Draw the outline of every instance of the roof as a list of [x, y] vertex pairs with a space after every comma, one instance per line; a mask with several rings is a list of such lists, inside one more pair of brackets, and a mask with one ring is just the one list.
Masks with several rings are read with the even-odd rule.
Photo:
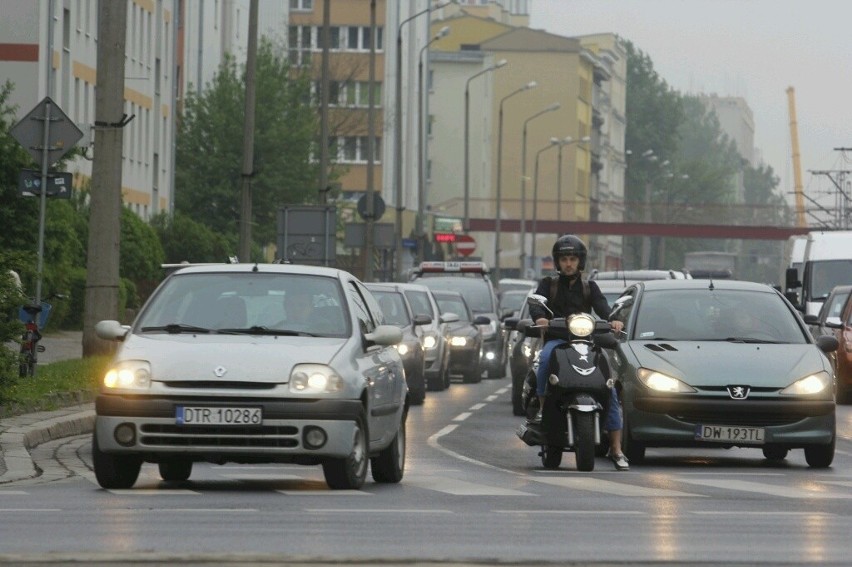
[[339, 278], [348, 272], [334, 268], [299, 264], [244, 263], [232, 264], [221, 263], [223, 264], [188, 264], [173, 273], [182, 275], [189, 274], [214, 273], [268, 273], [314, 275]]
[[662, 290], [691, 290], [706, 289], [723, 290], [759, 291], [777, 293], [770, 285], [766, 284], [747, 281], [726, 279], [720, 280], [696, 279], [684, 279], [670, 280], [649, 280], [638, 283], [647, 291]]
[[499, 35], [480, 44], [481, 49], [491, 51], [514, 51], [579, 53], [583, 49], [579, 40], [525, 27], [517, 27]]

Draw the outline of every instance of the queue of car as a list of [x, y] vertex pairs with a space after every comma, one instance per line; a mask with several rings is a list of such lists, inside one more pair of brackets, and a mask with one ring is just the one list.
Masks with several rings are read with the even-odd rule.
[[[284, 264], [191, 264], [171, 272], [150, 297], [131, 326], [103, 320], [95, 328], [100, 338], [120, 343], [96, 401], [93, 458], [96, 479], [105, 488], [131, 488], [144, 462], [156, 464], [164, 481], [188, 480], [194, 463], [290, 463], [321, 466], [328, 486], [336, 489], [361, 488], [369, 468], [376, 482], [400, 482], [405, 468], [405, 422], [410, 406], [424, 403], [427, 392], [447, 389], [454, 374], [467, 384], [504, 376], [507, 363], [511, 370], [513, 414], [523, 415], [519, 396], [537, 349], [536, 339], [516, 332], [518, 321], [530, 317], [526, 299], [537, 282], [526, 280], [509, 281], [498, 297], [482, 262], [423, 262], [407, 283], [363, 283], [347, 272], [330, 268]], [[672, 274], [665, 279], [598, 279], [623, 285], [612, 299], [613, 315], [626, 325], [610, 358], [611, 371], [621, 386], [625, 420], [624, 449], [630, 460], [641, 462], [648, 447], [750, 447], [761, 449], [766, 459], [780, 460], [792, 449], [803, 449], [811, 467], [830, 467], [835, 447], [835, 398], [845, 401], [851, 382], [852, 359], [841, 345], [852, 344], [852, 286], [838, 287], [825, 303], [821, 319], [802, 317], [778, 291], [766, 285], [734, 281], [695, 280]]]

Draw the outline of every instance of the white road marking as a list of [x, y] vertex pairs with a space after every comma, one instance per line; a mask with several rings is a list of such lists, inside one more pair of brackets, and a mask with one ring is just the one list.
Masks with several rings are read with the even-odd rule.
[[303, 477], [297, 475], [289, 474], [257, 473], [236, 473], [232, 474], [228, 473], [229, 474], [220, 474], [219, 476], [229, 479], [242, 480], [268, 480], [272, 481], [283, 480], [299, 480]]
[[354, 513], [358, 514], [369, 513], [377, 513], [384, 514], [388, 513], [411, 514], [455, 514], [452, 510], [436, 509], [432, 510], [416, 509], [364, 509], [360, 508], [356, 509], [329, 509], [306, 508], [302, 511], [312, 513]]
[[520, 475], [514, 471], [491, 465], [459, 454], [443, 447], [438, 442], [441, 437], [448, 434], [457, 428], [458, 424], [451, 424], [443, 428], [439, 431], [428, 438], [427, 442], [429, 446], [459, 460], [506, 473]]
[[[836, 514], [820, 512], [806, 512], [780, 511], [776, 510], [763, 512], [757, 511], [742, 511], [738, 510], [735, 516], [764, 516], [773, 517], [786, 515], [787, 516], [820, 517], [835, 517]], [[686, 512], [694, 515], [715, 516], [720, 516], [728, 518], [732, 515], [730, 511], [688, 511]]]
[[185, 489], [168, 489], [146, 488], [142, 488], [140, 489], [110, 489], [109, 492], [115, 495], [130, 496], [166, 496], [189, 495], [201, 495], [201, 493], [196, 491]]
[[534, 494], [511, 489], [470, 482], [451, 478], [435, 476], [421, 476], [407, 476], [405, 480], [406, 485], [435, 491], [450, 494], [464, 496], [535, 496]]
[[731, 479], [722, 480], [708, 479], [692, 479], [676, 479], [682, 482], [704, 486], [755, 493], [788, 498], [809, 499], [851, 499], [852, 495], [837, 493], [828, 493], [802, 489], [791, 486], [776, 486], [755, 482]]
[[481, 409], [487, 405], [484, 403], [477, 403], [469, 408], [470, 411], [475, 411]]
[[615, 496], [646, 497], [705, 497], [702, 495], [666, 489], [651, 488], [587, 477], [531, 477], [534, 481], [570, 489], [603, 493]]
[[38, 509], [14, 508], [0, 508], [0, 513], [13, 512], [62, 512], [62, 509], [44, 509], [46, 508]]
[[533, 516], [540, 515], [585, 515], [592, 516], [607, 515], [611, 516], [624, 515], [647, 515], [647, 513], [640, 511], [618, 510], [613, 510], [609, 511], [605, 510], [491, 510], [495, 513], [514, 514], [524, 515], [528, 514]]
[[259, 509], [225, 508], [151, 508], [149, 509], [140, 509], [134, 510], [134, 513], [145, 512], [151, 512], [162, 513], [166, 512], [185, 513], [254, 513], [259, 512]]
[[5, 495], [27, 495], [28, 493], [29, 492], [18, 490], [0, 490], [0, 496]]
[[453, 421], [463, 421], [470, 417], [473, 414], [470, 412], [464, 412], [453, 418]]
[[498, 397], [497, 395], [490, 395], [485, 398], [486, 402], [490, 402], [494, 401], [499, 398]]
[[502, 394], [503, 394], [509, 391], [510, 389], [511, 388], [507, 386], [499, 389], [494, 393], [499, 395]]
[[329, 489], [325, 490], [277, 490], [278, 493], [293, 496], [373, 496], [373, 494], [359, 490], [336, 490]]

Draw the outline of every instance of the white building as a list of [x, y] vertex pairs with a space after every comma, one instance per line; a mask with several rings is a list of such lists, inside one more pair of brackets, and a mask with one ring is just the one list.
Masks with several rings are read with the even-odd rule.
[[[145, 219], [171, 207], [173, 188], [175, 92], [174, 83], [179, 0], [128, 0], [125, 75], [125, 113], [133, 118], [124, 129], [121, 190], [124, 204]], [[0, 22], [0, 75], [15, 84], [11, 103], [18, 106], [18, 116], [22, 117], [47, 95], [88, 135], [95, 120], [95, 90], [97, 83], [97, 46], [98, 0], [4, 0]], [[75, 187], [85, 186], [91, 174], [91, 160], [79, 159], [67, 165], [73, 174]], [[87, 151], [88, 156], [97, 151], [97, 139]]]

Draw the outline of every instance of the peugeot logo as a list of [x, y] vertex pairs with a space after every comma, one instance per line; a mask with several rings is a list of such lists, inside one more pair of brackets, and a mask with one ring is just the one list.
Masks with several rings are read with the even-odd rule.
[[750, 392], [750, 387], [746, 386], [728, 386], [727, 389], [729, 394], [732, 399], [739, 400], [746, 399]]
[[227, 372], [227, 370], [224, 366], [219, 366], [215, 367], [213, 371], [215, 376], [219, 378], [223, 377]]

